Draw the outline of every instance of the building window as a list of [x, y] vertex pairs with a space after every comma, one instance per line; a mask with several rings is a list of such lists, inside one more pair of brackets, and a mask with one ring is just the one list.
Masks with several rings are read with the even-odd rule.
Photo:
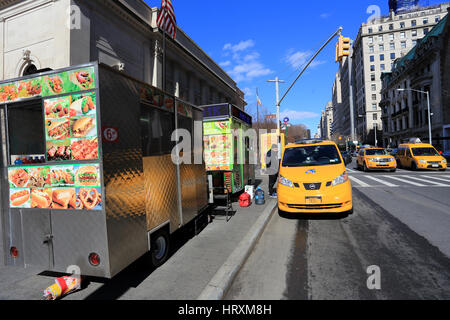
[[424, 28], [423, 32], [424, 30], [424, 35], [427, 35], [429, 33], [429, 29], [428, 28]]
[[370, 56], [370, 62], [374, 62], [374, 56], [372, 56], [374, 55]]
[[371, 86], [371, 90], [374, 91], [376, 91], [376, 84], [372, 84]]
[[412, 20], [411, 22], [411, 26], [413, 26], [413, 27], [417, 25], [417, 21], [416, 20]]
[[389, 40], [392, 41], [394, 41], [395, 37], [394, 34], [390, 34], [389, 36]]
[[375, 65], [371, 65], [370, 67], [370, 71], [375, 71]]
[[395, 53], [391, 53], [390, 56], [390, 57], [393, 61], [395, 58]]
[[371, 74], [371, 81], [375, 81], [376, 79], [375, 74]]
[[372, 94], [372, 100], [376, 100], [375, 101], [377, 100], [377, 95], [376, 94]]
[[373, 33], [373, 30], [370, 26], [368, 29], [368, 33], [371, 34]]
[[401, 47], [402, 49], [406, 49], [406, 41], [402, 41], [401, 43]]
[[417, 30], [412, 30], [412, 37], [416, 37], [417, 35]]
[[373, 113], [373, 120], [376, 121], [378, 120], [377, 113]]
[[379, 26], [378, 31], [381, 32], [383, 31], [383, 26]]
[[380, 66], [380, 70], [383, 71], [385, 71], [385, 64], [381, 64]]
[[406, 33], [405, 32], [401, 32], [400, 35], [400, 39], [405, 39], [406, 37]]
[[374, 46], [369, 46], [369, 53], [374, 53]]
[[381, 42], [383, 41], [383, 35], [379, 35], [378, 39], [380, 43]]
[[377, 104], [372, 104], [372, 110], [375, 111], [377, 110]]
[[400, 22], [400, 28], [403, 29], [405, 28], [405, 22]]
[[379, 46], [379, 51], [382, 52], [384, 51], [384, 45], [382, 44], [380, 45]]
[[424, 18], [423, 21], [424, 26], [425, 25], [428, 24], [428, 18]]
[[368, 39], [368, 43], [371, 44], [373, 43], [373, 37], [369, 37]]
[[436, 16], [435, 18], [435, 22], [438, 23], [440, 20], [440, 16]]
[[394, 29], [394, 25], [392, 24], [389, 25], [389, 30], [393, 30]]
[[380, 54], [380, 61], [384, 61], [384, 56], [385, 58], [384, 54]]
[[395, 43], [390, 43], [390, 50], [395, 50]]

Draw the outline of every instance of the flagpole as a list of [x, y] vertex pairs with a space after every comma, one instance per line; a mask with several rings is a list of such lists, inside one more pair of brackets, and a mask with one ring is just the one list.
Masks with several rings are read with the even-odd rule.
[[257, 100], [257, 117], [258, 129], [257, 127], [258, 131], [260, 129], [259, 116], [259, 103], [258, 88], [256, 88]]

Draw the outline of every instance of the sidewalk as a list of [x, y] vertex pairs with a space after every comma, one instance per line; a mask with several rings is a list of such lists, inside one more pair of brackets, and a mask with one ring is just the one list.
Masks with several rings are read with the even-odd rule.
[[[204, 299], [215, 297], [221, 297], [220, 291], [227, 286], [237, 272], [239, 264], [244, 262], [248, 254], [248, 250], [257, 239], [270, 217], [276, 205], [276, 200], [268, 197], [267, 188], [268, 177], [257, 175], [256, 180], [262, 180], [261, 184], [266, 196], [266, 205], [257, 207], [254, 203], [250, 208], [240, 208], [238, 203], [233, 203], [233, 208], [238, 211], [227, 223], [225, 217], [219, 216], [198, 235], [190, 240], [182, 247], [161, 267], [150, 274], [134, 275], [129, 271], [130, 275], [126, 275], [103, 283], [95, 282], [89, 283], [87, 288], [65, 298], [70, 300], [93, 299], [155, 300], [196, 300], [200, 295]], [[22, 299], [31, 300], [40, 299], [43, 290], [54, 282], [54, 278], [36, 275], [41, 271], [34, 269], [19, 269], [8, 267], [0, 267], [0, 300], [11, 299]]]

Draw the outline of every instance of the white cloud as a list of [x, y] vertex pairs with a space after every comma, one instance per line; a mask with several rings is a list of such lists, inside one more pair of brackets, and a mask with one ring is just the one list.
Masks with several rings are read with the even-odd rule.
[[223, 67], [227, 67], [226, 72], [237, 82], [252, 81], [250, 80], [273, 73], [273, 71], [265, 66], [260, 60], [260, 53], [252, 49], [256, 43], [252, 40], [247, 40], [245, 41], [241, 41], [237, 44], [227, 43], [223, 48], [224, 52], [224, 56], [231, 56], [231, 60], [226, 61], [220, 64]]
[[243, 89], [242, 90], [245, 94], [245, 99], [249, 99], [248, 98], [253, 96], [253, 90], [251, 89], [252, 88], [246, 87]]
[[[293, 67], [291, 68], [298, 69], [306, 65], [306, 64], [311, 58], [313, 54], [311, 51], [299, 51], [293, 52], [293, 50], [290, 50], [285, 58], [285, 61]], [[325, 61], [317, 60], [316, 60], [311, 63], [310, 68], [312, 68], [322, 64], [326, 63]]]
[[234, 53], [238, 52], [243, 51], [252, 47], [254, 47], [255, 43], [253, 40], [249, 39], [249, 40], [239, 42], [238, 44], [234, 45], [233, 45], [229, 43], [225, 44], [224, 48], [222, 49], [231, 51]]
[[289, 121], [302, 121], [306, 119], [311, 119], [320, 117], [320, 115], [316, 113], [312, 112], [305, 112], [293, 110], [286, 110], [281, 112], [281, 116], [282, 118], [287, 117], [291, 120]]
[[332, 15], [329, 13], [323, 13], [319, 16], [323, 19], [326, 19], [330, 17]]

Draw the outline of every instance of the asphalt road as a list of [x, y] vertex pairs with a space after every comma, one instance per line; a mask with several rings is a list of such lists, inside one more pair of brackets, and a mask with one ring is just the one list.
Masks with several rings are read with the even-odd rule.
[[[396, 173], [382, 172], [359, 173], [351, 163], [349, 169], [353, 188], [354, 214], [348, 218], [336, 219], [287, 220], [274, 215], [257, 245], [238, 275], [226, 296], [226, 300], [259, 299], [329, 300], [346, 299], [354, 300], [397, 299], [450, 299], [450, 203], [450, 172], [412, 172], [400, 169]], [[372, 275], [370, 266], [377, 266], [380, 271], [381, 290], [368, 289], [368, 279]]]

